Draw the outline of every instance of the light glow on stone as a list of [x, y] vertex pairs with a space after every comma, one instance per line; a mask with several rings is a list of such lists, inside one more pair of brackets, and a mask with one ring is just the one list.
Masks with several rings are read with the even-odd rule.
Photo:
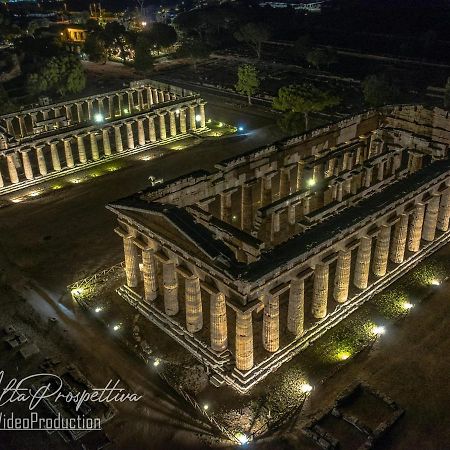
[[404, 302], [402, 305], [402, 306], [405, 310], [409, 310], [413, 308], [414, 306], [413, 304], [408, 302]]
[[341, 361], [345, 361], [346, 360], [351, 356], [349, 352], [343, 351], [341, 352], [339, 352], [337, 356], [338, 356], [338, 357]]
[[431, 285], [438, 286], [441, 284], [441, 281], [437, 279], [433, 279], [431, 282]]
[[197, 122], [200, 122], [202, 118], [202, 116], [200, 115], [196, 115], [196, 117], [195, 117]]
[[104, 121], [104, 116], [102, 114], [98, 113], [94, 115], [94, 120], [96, 123], [100, 123]]
[[373, 333], [376, 335], [381, 335], [385, 334], [386, 330], [384, 326], [374, 326], [373, 329]]
[[242, 433], [238, 433], [236, 436], [236, 438], [238, 441], [240, 445], [244, 445], [248, 443], [249, 441], [249, 439], [246, 435]]
[[313, 388], [310, 384], [306, 383], [305, 383], [300, 386], [301, 393], [307, 393], [311, 392]]

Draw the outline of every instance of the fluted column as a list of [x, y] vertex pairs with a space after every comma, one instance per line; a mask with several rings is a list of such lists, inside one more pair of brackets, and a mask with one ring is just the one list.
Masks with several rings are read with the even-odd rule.
[[84, 118], [83, 113], [83, 106], [81, 102], [76, 102], [77, 114], [77, 118], [79, 123], [83, 121]]
[[114, 96], [108, 96], [108, 117], [109, 119], [113, 119], [115, 116], [114, 100]]
[[334, 283], [334, 290], [333, 295], [336, 302], [341, 303], [345, 302], [348, 298], [349, 285], [351, 264], [351, 250], [340, 251], [338, 256], [335, 276]]
[[397, 223], [395, 224], [390, 253], [390, 258], [394, 263], [399, 264], [404, 261], [404, 257], [407, 237], [408, 231], [408, 222], [409, 218], [407, 214], [402, 214], [399, 219]]
[[232, 210], [231, 193], [221, 193], [220, 196], [220, 204], [221, 220], [227, 223], [231, 223], [232, 221]]
[[92, 98], [87, 100], [88, 110], [88, 116], [89, 120], [92, 120], [94, 115], [93, 102]]
[[77, 144], [78, 150], [79, 159], [80, 163], [86, 163], [87, 160], [85, 147], [84, 143], [84, 139], [85, 135], [83, 134], [81, 134], [76, 136], [77, 140]]
[[102, 136], [103, 148], [105, 156], [110, 156], [112, 152], [111, 153], [111, 148], [109, 132], [109, 128], [103, 128], [102, 131]]
[[29, 149], [25, 149], [27, 150], [21, 150], [24, 173], [27, 180], [33, 180], [34, 176], [29, 157]]
[[66, 163], [67, 167], [70, 168], [74, 167], [74, 162], [71, 144], [71, 138], [64, 138], [63, 140], [64, 144], [64, 148]]
[[175, 112], [173, 111], [169, 111], [169, 116], [170, 130], [170, 134], [172, 137], [176, 136], [177, 132], [175, 116]]
[[378, 234], [375, 247], [373, 261], [373, 272], [375, 276], [380, 277], [386, 275], [389, 252], [390, 241], [391, 231], [391, 226], [387, 225], [382, 225]]
[[168, 316], [172, 316], [176, 315], [179, 311], [178, 290], [178, 281], [176, 272], [175, 263], [171, 261], [163, 262], [163, 275], [164, 297], [164, 306], [165, 312]]
[[417, 252], [420, 248], [421, 239], [424, 219], [425, 211], [425, 205], [420, 203], [416, 205], [416, 206], [412, 216], [409, 233], [408, 240], [408, 250], [412, 252]]
[[196, 122], [196, 118], [195, 105], [190, 105], [189, 108], [190, 129], [191, 130], [196, 130], [197, 127]]
[[140, 146], [146, 145], [145, 144], [145, 134], [144, 129], [143, 118], [141, 117], [137, 119], [138, 137], [138, 142]]
[[150, 302], [156, 299], [157, 295], [157, 281], [156, 264], [153, 252], [153, 249], [146, 248], [142, 250], [142, 270], [143, 274], [144, 286], [144, 297], [145, 301]]
[[158, 113], [159, 119], [160, 137], [161, 140], [165, 140], [167, 137], [166, 127], [165, 118], [165, 113]]
[[99, 153], [97, 139], [96, 133], [95, 131], [91, 131], [89, 134], [90, 139], [90, 143], [92, 159], [95, 161], [99, 160]]
[[155, 142], [157, 141], [155, 125], [154, 118], [156, 116], [149, 116], [148, 119], [149, 132], [149, 136], [150, 142], [154, 143]]
[[135, 107], [134, 102], [133, 91], [129, 91], [127, 92], [128, 98], [128, 108], [131, 115], [134, 111]]
[[211, 346], [214, 351], [223, 351], [227, 348], [228, 344], [227, 315], [225, 295], [221, 292], [211, 294], [210, 305], [210, 324], [211, 342]]
[[423, 227], [422, 236], [423, 239], [430, 242], [434, 240], [435, 236], [436, 229], [439, 210], [440, 196], [435, 194], [428, 203], [427, 205]]
[[127, 143], [128, 149], [134, 149], [135, 147], [135, 145], [133, 131], [132, 124], [133, 126], [134, 121], [127, 121], [126, 123]]
[[57, 172], [61, 170], [61, 164], [59, 155], [57, 147], [57, 142], [50, 142], [50, 147], [52, 162], [53, 170]]
[[319, 264], [315, 266], [314, 277], [313, 295], [312, 308], [312, 314], [314, 318], [319, 319], [324, 318], [327, 314], [328, 287], [329, 269], [328, 264]]
[[197, 332], [202, 329], [203, 325], [203, 319], [202, 306], [200, 282], [199, 278], [197, 276], [193, 276], [189, 278], [186, 278], [185, 283], [186, 314], [186, 322], [187, 330], [192, 333]]
[[181, 109], [180, 107], [180, 115], [179, 119], [180, 123], [180, 131], [183, 135], [184, 134], [187, 132], [186, 115], [186, 108], [182, 107]]
[[235, 351], [236, 369], [243, 371], [250, 370], [253, 366], [254, 362], [253, 355], [253, 335], [252, 312], [244, 312], [236, 311], [236, 346]]
[[44, 145], [37, 145], [36, 148], [36, 155], [40, 174], [43, 176], [47, 175], [48, 172], [46, 163], [43, 151], [44, 147]]
[[437, 222], [437, 229], [444, 232], [448, 231], [449, 227], [450, 213], [450, 188], [447, 188], [442, 194], [439, 208], [439, 212]]
[[354, 284], [357, 288], [362, 289], [366, 289], [368, 285], [369, 272], [371, 259], [372, 237], [365, 236], [361, 238], [357, 254], [356, 262], [355, 267]]
[[202, 102], [199, 106], [200, 113], [200, 124], [201, 128], [205, 128], [206, 126], [206, 118], [205, 107], [206, 103]]
[[293, 279], [291, 282], [289, 296], [288, 312], [287, 325], [288, 330], [292, 333], [297, 337], [302, 336], [304, 329], [304, 279]]
[[277, 296], [268, 295], [265, 299], [263, 319], [263, 345], [266, 350], [270, 352], [276, 352], [279, 348], [279, 297]]
[[118, 103], [119, 117], [122, 117], [124, 113], [123, 102], [123, 94], [121, 93], [117, 94], [115, 95], [117, 95]]
[[250, 231], [252, 227], [252, 216], [253, 212], [252, 203], [252, 185], [242, 185], [241, 190], [241, 228], [245, 231]]
[[9, 172], [9, 176], [11, 183], [15, 184], [19, 182], [19, 178], [18, 176], [17, 169], [14, 162], [14, 155], [15, 154], [11, 153], [6, 155], [8, 171]]
[[133, 241], [133, 236], [128, 236], [123, 238], [124, 246], [125, 268], [127, 282], [127, 286], [132, 287], [136, 287], [138, 284], [138, 280], [139, 266], [137, 248]]

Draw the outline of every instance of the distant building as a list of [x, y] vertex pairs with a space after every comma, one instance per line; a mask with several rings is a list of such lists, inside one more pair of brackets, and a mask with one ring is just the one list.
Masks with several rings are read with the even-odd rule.
[[260, 3], [260, 6], [270, 6], [274, 8], [285, 8], [290, 7], [296, 10], [303, 10], [309, 12], [321, 12], [324, 5], [329, 0], [303, 1], [294, 1], [296, 2], [290, 1], [264, 1]]

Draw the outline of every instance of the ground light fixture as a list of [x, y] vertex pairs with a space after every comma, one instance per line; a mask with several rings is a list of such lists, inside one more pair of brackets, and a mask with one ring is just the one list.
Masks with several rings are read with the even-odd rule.
[[94, 311], [96, 312], [94, 313], [98, 313], [102, 311], [104, 309], [101, 307], [96, 307]]
[[404, 302], [402, 305], [403, 309], [408, 310], [412, 309], [414, 306], [413, 304], [408, 302]]
[[98, 113], [97, 112], [94, 116], [94, 121], [97, 123], [102, 123], [104, 120], [104, 116], [102, 114]]
[[204, 404], [203, 407], [203, 408], [206, 412], [209, 408], [209, 405], [208, 404]]
[[441, 281], [437, 279], [433, 279], [432, 281], [431, 279], [431, 285], [435, 286], [439, 286], [441, 283]]
[[82, 295], [83, 291], [83, 289], [81, 288], [75, 288], [71, 290], [72, 297], [73, 296], [78, 296]]
[[238, 433], [236, 436], [237, 441], [238, 439], [239, 445], [244, 445], [248, 443], [249, 442], [249, 438], [243, 433]]
[[202, 116], [198, 114], [199, 115], [195, 115], [197, 116], [195, 117], [197, 122], [200, 122], [202, 118]]
[[244, 131], [244, 127], [243, 126], [239, 126], [238, 129], [239, 132], [243, 132]]
[[373, 333], [378, 336], [381, 335], [385, 334], [386, 330], [384, 326], [379, 326], [377, 325], [373, 327]]
[[153, 366], [155, 367], [159, 366], [160, 362], [160, 361], [157, 357], [153, 362]]
[[343, 352], [339, 352], [337, 356], [342, 361], [344, 361], [350, 358], [350, 353], [346, 351], [341, 351]]
[[121, 324], [117, 324], [113, 326], [113, 330], [116, 331], [117, 331], [121, 328]]
[[305, 383], [300, 386], [300, 388], [301, 392], [306, 394], [307, 393], [311, 392], [313, 390], [313, 386], [307, 383]]
[[316, 183], [314, 178], [310, 178], [307, 182], [307, 185], [310, 187], [314, 186], [315, 184]]

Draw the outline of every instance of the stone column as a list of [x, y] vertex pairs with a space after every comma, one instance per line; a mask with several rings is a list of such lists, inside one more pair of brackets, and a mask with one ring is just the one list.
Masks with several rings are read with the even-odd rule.
[[115, 116], [114, 100], [114, 96], [108, 96], [108, 117], [109, 119], [113, 119]]
[[197, 127], [196, 122], [196, 118], [195, 105], [190, 105], [189, 108], [190, 129], [191, 130], [196, 130]]
[[87, 101], [88, 109], [88, 116], [89, 120], [92, 120], [94, 115], [93, 105], [93, 101], [92, 99], [88, 99]]
[[288, 206], [288, 224], [292, 226], [296, 224], [296, 211], [295, 206], [296, 205], [292, 204]]
[[129, 112], [131, 115], [134, 111], [135, 107], [134, 102], [133, 91], [129, 91], [127, 92], [128, 98], [128, 106]]
[[262, 191], [261, 206], [265, 206], [271, 203], [272, 203], [272, 178], [270, 177], [265, 176], [262, 181]]
[[401, 214], [400, 218], [396, 224], [395, 224], [392, 242], [390, 253], [390, 258], [393, 263], [399, 264], [404, 261], [404, 257], [407, 237], [408, 231], [408, 222], [409, 218], [407, 214]]
[[328, 264], [319, 264], [315, 266], [314, 277], [313, 297], [312, 306], [312, 314], [314, 318], [319, 319], [324, 318], [327, 314], [328, 287], [329, 269]]
[[253, 215], [252, 206], [252, 185], [242, 185], [241, 188], [241, 228], [245, 231], [251, 231], [252, 227], [252, 213]]
[[81, 134], [76, 136], [77, 140], [77, 144], [78, 150], [79, 159], [80, 163], [86, 163], [87, 160], [85, 147], [84, 143], [84, 139], [85, 135], [83, 134]]
[[344, 303], [348, 298], [349, 284], [351, 264], [351, 250], [341, 250], [338, 256], [335, 276], [334, 283], [334, 290], [333, 295], [336, 302], [340, 303]]
[[5, 119], [8, 133], [12, 136], [15, 136], [15, 132], [13, 124], [12, 125], [13, 118], [10, 117]]
[[144, 108], [144, 106], [143, 91], [144, 90], [140, 89], [136, 92], [138, 92], [138, 97], [139, 109], [141, 112]]
[[20, 115], [19, 117], [18, 115], [19, 121], [20, 133], [22, 137], [25, 137], [27, 133], [27, 131], [24, 117], [22, 116], [24, 115]]
[[65, 114], [68, 121], [70, 124], [72, 121], [72, 106], [70, 103], [69, 105], [65, 105]]
[[279, 199], [286, 197], [290, 194], [290, 173], [289, 169], [285, 168], [281, 168], [280, 173]]
[[43, 150], [45, 146], [41, 144], [36, 146], [36, 155], [40, 174], [43, 176], [47, 175], [48, 171], [47, 172], [47, 167], [44, 155]]
[[304, 165], [304, 161], [299, 161], [297, 164], [296, 186], [296, 191], [300, 191], [302, 189], [303, 177]]
[[166, 127], [165, 118], [165, 113], [158, 113], [159, 118], [160, 136], [161, 140], [165, 140], [167, 137]]
[[119, 117], [122, 117], [124, 113], [123, 102], [123, 94], [121, 93], [117, 94], [116, 93], [118, 100], [118, 105], [119, 113]]
[[205, 107], [206, 103], [202, 102], [199, 106], [200, 112], [200, 126], [201, 128], [205, 128], [206, 126], [206, 120]]
[[444, 232], [448, 231], [449, 227], [450, 215], [450, 188], [447, 188], [442, 194], [439, 208], [439, 212], [437, 220], [437, 229]]
[[145, 135], [143, 122], [143, 118], [141, 117], [137, 119], [138, 137], [138, 142], [140, 146], [144, 146], [145, 144]]
[[182, 107], [181, 109], [180, 107], [180, 119], [179, 117], [180, 125], [180, 131], [183, 135], [184, 134], [187, 132], [186, 115], [186, 108]]
[[197, 332], [202, 329], [203, 325], [203, 321], [202, 304], [200, 282], [199, 278], [197, 276], [193, 276], [189, 278], [186, 278], [185, 283], [186, 316], [186, 322], [187, 330], [192, 333]]
[[104, 101], [105, 97], [98, 97], [97, 99], [98, 109], [98, 113], [104, 116]]
[[149, 110], [150, 108], [153, 104], [152, 92], [152, 88], [149, 86], [148, 85], [146, 89], [147, 91], [147, 106]]
[[176, 136], [177, 132], [175, 116], [175, 112], [173, 111], [169, 111], [169, 117], [170, 129], [170, 133], [171, 137], [172, 137]]
[[6, 155], [8, 171], [9, 172], [9, 176], [11, 183], [15, 184], [19, 183], [19, 179], [16, 166], [15, 167], [14, 158], [14, 153], [10, 153]]
[[357, 288], [362, 290], [367, 288], [368, 284], [369, 273], [371, 258], [372, 238], [367, 236], [363, 236], [360, 241], [356, 259], [354, 279], [354, 284]]
[[165, 101], [171, 101], [172, 99], [170, 93], [171, 92], [163, 92], [164, 100]]
[[155, 104], [159, 103], [159, 97], [158, 90], [157, 88], [153, 88], [153, 103]]
[[157, 141], [155, 125], [154, 120], [154, 116], [149, 116], [148, 118], [149, 132], [149, 136], [150, 142], [152, 142], [153, 143]]
[[232, 210], [231, 193], [221, 193], [220, 196], [220, 206], [221, 220], [224, 222], [232, 224]]
[[425, 204], [418, 203], [412, 215], [408, 239], [408, 250], [412, 252], [417, 252], [420, 248], [423, 224], [424, 220], [425, 208]]
[[1, 171], [1, 167], [0, 169], [0, 188], [3, 188], [5, 184], [4, 181], [3, 176]]
[[83, 111], [83, 104], [80, 102], [76, 102], [77, 114], [78, 121], [79, 123], [83, 121], [84, 120]]
[[90, 143], [92, 158], [95, 161], [99, 160], [99, 152], [98, 148], [97, 139], [95, 131], [90, 131], [92, 132], [89, 132], [90, 139]]
[[158, 92], [159, 98], [159, 102], [164, 103], [162, 102], [166, 102], [165, 101], [164, 91], [163, 90], [159, 90]]
[[236, 311], [236, 346], [235, 351], [236, 369], [243, 371], [250, 370], [253, 366], [253, 336], [252, 315], [252, 311], [246, 312]]
[[266, 350], [270, 352], [276, 352], [279, 348], [279, 297], [277, 296], [268, 295], [265, 299], [263, 319], [263, 345]]
[[103, 147], [105, 156], [110, 156], [112, 152], [111, 151], [110, 139], [109, 134], [109, 128], [103, 128], [102, 131], [102, 135]]
[[174, 262], [169, 261], [163, 263], [163, 275], [164, 297], [164, 304], [165, 312], [168, 316], [172, 316], [176, 315], [179, 311], [178, 292], [178, 282], [176, 270]]
[[64, 145], [64, 150], [65, 154], [66, 164], [68, 168], [73, 168], [75, 164], [74, 163], [73, 155], [72, 151], [71, 142], [71, 138], [65, 138], [63, 139]]
[[156, 299], [157, 295], [157, 281], [156, 264], [155, 259], [153, 253], [153, 249], [147, 248], [142, 250], [142, 256], [144, 288], [144, 297], [145, 301], [149, 303]]
[[211, 294], [210, 305], [210, 322], [211, 344], [212, 349], [219, 352], [223, 351], [228, 347], [227, 324], [227, 315], [225, 295], [221, 292]]
[[387, 271], [387, 267], [389, 252], [390, 241], [391, 231], [391, 226], [387, 225], [382, 225], [378, 234], [375, 247], [373, 261], [373, 272], [375, 276], [380, 277], [384, 276]]
[[304, 329], [304, 279], [293, 279], [291, 282], [289, 296], [288, 312], [287, 325], [288, 330], [292, 333], [297, 337], [302, 336]]
[[29, 157], [29, 153], [30, 149], [25, 149], [20, 151], [22, 156], [22, 162], [24, 170], [24, 173], [27, 180], [33, 180], [34, 176]]
[[60, 159], [57, 147], [57, 142], [50, 142], [50, 147], [52, 162], [53, 169], [57, 172], [61, 170], [61, 166]]
[[435, 194], [428, 203], [427, 205], [423, 227], [422, 236], [423, 239], [430, 242], [434, 240], [435, 236], [436, 229], [439, 210], [440, 196]]
[[127, 121], [126, 123], [127, 141], [128, 149], [134, 149], [135, 147], [134, 137], [133, 132], [132, 126], [134, 122], [135, 121]]
[[138, 259], [137, 248], [133, 241], [133, 236], [128, 236], [123, 238], [124, 245], [125, 267], [126, 276], [127, 282], [127, 286], [132, 287], [137, 287], [138, 283], [139, 265]]

